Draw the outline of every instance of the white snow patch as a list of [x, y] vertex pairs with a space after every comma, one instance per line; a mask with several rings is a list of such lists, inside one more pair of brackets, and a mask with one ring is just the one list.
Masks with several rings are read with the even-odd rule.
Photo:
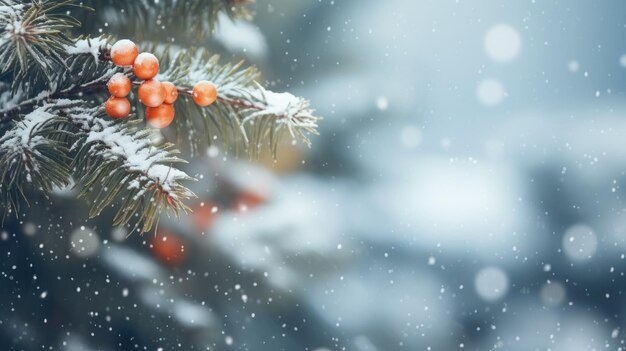
[[[125, 159], [125, 167], [130, 171], [140, 172], [145, 174], [149, 181], [157, 182], [165, 191], [171, 191], [174, 182], [191, 179], [185, 172], [172, 167], [161, 164], [160, 163], [171, 157], [168, 153], [157, 148], [150, 144], [150, 140], [137, 140], [132, 135], [121, 133], [118, 126], [108, 122], [103, 122], [103, 128], [100, 130], [91, 130], [86, 140], [87, 143], [95, 141], [105, 144], [109, 149], [105, 152], [112, 157], [120, 157]], [[139, 183], [133, 182], [130, 187], [139, 187]], [[172, 192], [171, 196], [176, 196]]]
[[133, 279], [149, 281], [163, 274], [162, 271], [156, 263], [149, 258], [123, 246], [112, 245], [102, 252], [103, 259], [109, 266], [125, 276]]
[[[337, 239], [346, 220], [345, 214], [335, 208], [340, 194], [347, 194], [347, 190], [340, 186], [333, 187], [332, 191], [315, 180], [307, 177], [295, 177], [291, 179], [283, 179], [280, 184], [276, 183], [272, 192], [273, 196], [271, 201], [258, 208], [254, 212], [238, 215], [232, 212], [224, 211], [215, 222], [212, 235], [207, 237], [205, 244], [209, 247], [217, 247], [229, 255], [244, 269], [252, 268], [261, 272], [266, 272], [267, 279], [274, 286], [287, 289], [294, 288], [307, 281], [306, 276], [297, 269], [309, 265], [311, 259], [323, 257], [325, 261], [348, 255], [348, 251], [337, 251]], [[323, 230], [318, 224], [323, 223]]]
[[0, 150], [4, 150], [6, 152], [18, 152], [25, 149], [31, 149], [46, 141], [40, 136], [34, 135], [37, 128], [46, 121], [54, 117], [55, 116], [48, 111], [52, 105], [47, 104], [37, 108], [27, 115], [18, 123], [18, 127], [8, 131], [5, 135], [0, 138]]
[[317, 128], [317, 117], [313, 116], [313, 111], [309, 106], [308, 100], [295, 96], [288, 92], [278, 93], [265, 89], [259, 86], [259, 91], [253, 95], [264, 104], [259, 106], [259, 110], [246, 117], [243, 121], [244, 124], [262, 116], [273, 115], [278, 117], [276, 123], [286, 125], [293, 137], [295, 137], [295, 129], [305, 128]]
[[87, 38], [78, 40], [72, 45], [65, 45], [64, 47], [68, 55], [72, 55], [89, 54], [93, 56], [97, 63], [101, 48], [107, 47], [107, 41], [102, 37], [97, 37], [95, 38]]
[[247, 21], [235, 20], [230, 19], [227, 15], [220, 13], [218, 20], [214, 38], [230, 52], [242, 52], [247, 55], [253, 57], [262, 58], [266, 55], [267, 49], [267, 44], [265, 38], [258, 28]]
[[188, 301], [183, 300], [175, 303], [174, 306], [174, 314], [177, 320], [182, 324], [188, 327], [208, 327], [213, 325], [213, 317], [209, 310], [205, 307]]

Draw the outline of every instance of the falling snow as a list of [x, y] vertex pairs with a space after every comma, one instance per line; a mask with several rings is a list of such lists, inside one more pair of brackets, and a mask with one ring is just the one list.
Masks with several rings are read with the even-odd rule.
[[[85, 139], [133, 172], [147, 176], [129, 184], [121, 177], [105, 184], [89, 184], [90, 191], [105, 194], [124, 183], [123, 192], [142, 188], [144, 180], [167, 191], [184, 180], [196, 196], [188, 201], [189, 213], [160, 214], [157, 230], [141, 235], [115, 222], [114, 213], [129, 199], [125, 196], [89, 220], [90, 195], [71, 202], [83, 190], [73, 182], [62, 189], [47, 189], [45, 197], [31, 187], [22, 195], [29, 202], [0, 222], [0, 350], [307, 350], [311, 351], [476, 350], [624, 351], [626, 239], [626, 48], [624, 37], [626, 2], [571, 2], [419, 1], [301, 1], [273, 0], [256, 2], [254, 22], [221, 14], [212, 36], [186, 24], [192, 14], [169, 13], [147, 18], [148, 25], [124, 24], [138, 15], [131, 9], [98, 8], [83, 24], [87, 35], [59, 47], [69, 55], [86, 54], [98, 60], [109, 36], [169, 44], [172, 51], [186, 50], [188, 42], [222, 53], [223, 62], [244, 58], [261, 69], [258, 90], [242, 91], [227, 78], [219, 89], [220, 99], [251, 98], [249, 118], [232, 126], [261, 134], [262, 116], [275, 115], [286, 132], [296, 133], [296, 127], [319, 127], [320, 136], [311, 136], [311, 149], [280, 140], [276, 159], [267, 151], [249, 161], [242, 150], [225, 149], [219, 128], [211, 129], [210, 144], [193, 145], [196, 157], [174, 169], [171, 154], [159, 152], [156, 145], [194, 132], [203, 125], [181, 122], [183, 135], [170, 128], [153, 132], [153, 139], [139, 142], [110, 120], [101, 118]], [[11, 75], [0, 76], [0, 119], [26, 97], [33, 109], [20, 111], [15, 129], [0, 136], [0, 159], [9, 153], [52, 145], [37, 132], [49, 122], [72, 117], [78, 126], [94, 125], [93, 109], [69, 115], [57, 108], [74, 106], [75, 99], [50, 100], [53, 89], [34, 92], [11, 86]], [[0, 6], [0, 47], [6, 45], [12, 34], [25, 35], [23, 5], [11, 0]], [[193, 67], [181, 79], [200, 80], [208, 67]], [[162, 0], [136, 2], [157, 6]], [[98, 105], [107, 96], [92, 95]], [[123, 70], [113, 67], [106, 76]]]

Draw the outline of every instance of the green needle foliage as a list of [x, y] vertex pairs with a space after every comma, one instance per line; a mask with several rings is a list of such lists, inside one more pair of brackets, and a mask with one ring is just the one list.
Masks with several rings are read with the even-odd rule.
[[[246, 0], [196, 0], [174, 1], [134, 0], [86, 0], [81, 3], [100, 13], [106, 13], [106, 16], [98, 17], [96, 21], [88, 22], [93, 26], [101, 28], [105, 25], [114, 27], [126, 33], [136, 33], [144, 38], [153, 38], [155, 34], [143, 29], [158, 24], [158, 28], [168, 31], [173, 34], [182, 35], [186, 34], [185, 28], [194, 29], [192, 33], [203, 35], [205, 33], [210, 34], [216, 24], [219, 13], [227, 14], [231, 18], [251, 18], [251, 12], [243, 5], [254, 1]], [[178, 25], [182, 15], [184, 15], [185, 27]]]
[[[69, 16], [55, 11], [72, 3], [68, 0], [53, 2], [49, 1], [35, 2], [31, 4], [23, 4], [8, 0], [0, 0], [0, 28], [4, 28], [0, 40], [0, 74], [10, 76], [13, 80], [12, 88], [14, 92], [21, 86], [31, 86], [39, 80], [45, 79], [48, 84], [53, 83], [53, 77], [56, 67], [65, 66], [66, 52], [65, 47], [73, 43], [66, 33], [69, 29], [78, 26], [78, 22]], [[32, 84], [25, 85], [25, 80]]]
[[[115, 67], [110, 61], [110, 46], [116, 39], [105, 35], [90, 37], [76, 18], [86, 20], [111, 6], [117, 9], [116, 25], [158, 21], [165, 28], [176, 16], [166, 18], [163, 14], [169, 12], [185, 15], [191, 22], [207, 23], [209, 33], [220, 11], [232, 16], [248, 16], [250, 12], [241, 6], [248, 1], [222, 0], [186, 1], [168, 0], [139, 0], [135, 1], [109, 0], [76, 1], [70, 0], [34, 0], [30, 1], [0, 0], [0, 204], [6, 214], [18, 215], [23, 212], [32, 192], [50, 193], [56, 188], [74, 186], [90, 206], [90, 216], [96, 216], [113, 205], [117, 210], [113, 220], [115, 225], [127, 225], [144, 233], [155, 227], [163, 211], [176, 215], [189, 210], [184, 202], [195, 195], [183, 185], [192, 178], [179, 168], [185, 163], [173, 143], [155, 144], [155, 131], [145, 126], [142, 119], [143, 109], [136, 100], [138, 114], [122, 120], [112, 121], [104, 112], [103, 103], [108, 96], [106, 84], [115, 73], [127, 74], [136, 86], [140, 83], [128, 68]], [[282, 133], [309, 144], [308, 134], [316, 134], [317, 120], [307, 100], [285, 93], [274, 93], [257, 84], [260, 74], [256, 68], [243, 64], [219, 63], [219, 57], [202, 48], [183, 48], [152, 41], [138, 46], [160, 58], [161, 72], [156, 79], [174, 82], [179, 91], [174, 128], [177, 142], [193, 154], [216, 140], [222, 140], [225, 149], [248, 150], [253, 157], [262, 145], [268, 145], [275, 153]], [[193, 102], [191, 91], [199, 80], [212, 81], [218, 88], [218, 101], [207, 107], [200, 107]]]
[[[257, 83], [261, 73], [253, 66], [245, 67], [243, 61], [236, 64], [227, 63], [221, 66], [219, 56], [212, 55], [203, 49], [181, 51], [158, 47], [151, 50], [158, 53], [164, 68], [157, 78], [162, 81], [171, 81], [180, 89], [180, 97], [175, 104], [177, 110], [185, 111], [175, 121], [180, 142], [186, 130], [203, 129], [206, 140], [210, 145], [215, 139], [222, 139], [224, 145], [245, 146], [253, 157], [266, 140], [274, 154], [282, 135], [285, 131], [309, 145], [311, 144], [305, 133], [316, 134], [316, 121], [308, 101], [285, 93], [279, 94], [267, 91]], [[204, 109], [193, 103], [190, 93], [195, 83], [200, 80], [210, 80], [219, 87], [218, 101]], [[196, 140], [190, 139], [192, 146], [203, 145], [204, 139]]]

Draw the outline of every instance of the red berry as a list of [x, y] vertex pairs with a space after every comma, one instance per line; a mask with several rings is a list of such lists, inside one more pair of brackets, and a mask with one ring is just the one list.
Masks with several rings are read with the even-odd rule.
[[175, 112], [173, 106], [165, 103], [157, 107], [147, 107], [146, 112], [146, 120], [152, 127], [157, 128], [164, 128], [170, 125], [174, 118]]
[[175, 102], [178, 96], [178, 91], [176, 87], [173, 83], [169, 82], [164, 82], [162, 83], [165, 88], [166, 92], [165, 103], [172, 104]]
[[117, 97], [111, 96], [105, 103], [105, 108], [106, 112], [111, 118], [118, 119], [122, 118], [127, 117], [130, 112], [131, 108], [129, 100], [126, 98], [121, 97]]
[[156, 107], [161, 105], [165, 101], [166, 95], [166, 90], [162, 83], [154, 79], [143, 81], [138, 90], [138, 95], [139, 99], [145, 106], [152, 107]]
[[133, 71], [135, 76], [140, 79], [146, 80], [154, 78], [158, 74], [159, 70], [159, 63], [157, 57], [150, 53], [141, 53], [135, 58], [133, 66]]
[[208, 81], [203, 80], [197, 83], [193, 89], [192, 94], [193, 99], [198, 105], [203, 106], [208, 106], [215, 102], [217, 98], [217, 89], [214, 84]]
[[191, 216], [192, 222], [196, 230], [200, 232], [203, 232], [209, 229], [213, 222], [217, 219], [218, 216], [217, 205], [209, 201], [204, 202], [200, 203], [193, 206], [193, 211]]
[[114, 64], [118, 66], [129, 66], [133, 64], [138, 55], [138, 51], [137, 47], [134, 42], [127, 39], [123, 39], [116, 42], [111, 48], [111, 59]]
[[163, 262], [174, 266], [179, 265], [185, 260], [186, 256], [184, 242], [180, 239], [178, 235], [168, 231], [159, 231], [152, 240], [152, 251], [157, 258]]
[[267, 201], [263, 195], [258, 192], [251, 190], [243, 190], [239, 195], [232, 203], [232, 208], [240, 212], [246, 212], [255, 208], [263, 204]]
[[109, 91], [112, 96], [117, 97], [126, 97], [130, 93], [131, 89], [131, 83], [130, 79], [121, 73], [117, 73], [111, 77], [107, 85]]

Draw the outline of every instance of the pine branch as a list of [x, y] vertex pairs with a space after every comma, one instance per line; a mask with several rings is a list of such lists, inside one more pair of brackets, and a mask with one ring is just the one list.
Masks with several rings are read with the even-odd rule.
[[[188, 210], [184, 201], [195, 195], [181, 184], [192, 178], [171, 165], [182, 162], [172, 144], [153, 146], [151, 129], [145, 129], [138, 118], [112, 122], [105, 114], [101, 105], [107, 96], [106, 84], [113, 73], [122, 72], [133, 78], [131, 70], [112, 66], [107, 37], [71, 39], [66, 33], [78, 23], [66, 14], [58, 12], [75, 3], [69, 0], [36, 0], [18, 3], [12, 0], [0, 0], [0, 63], [6, 64], [0, 70], [0, 132], [4, 132], [0, 142], [0, 199], [9, 212], [19, 212], [20, 204], [26, 201], [25, 188], [31, 186], [47, 194], [55, 187], [67, 186], [73, 176], [80, 191], [80, 196], [91, 200], [90, 216], [95, 216], [122, 199], [113, 222], [117, 225], [131, 224], [143, 231], [148, 231], [156, 225], [161, 212], [167, 210], [177, 215]], [[308, 134], [316, 134], [317, 120], [307, 100], [285, 93], [276, 93], [266, 90], [258, 82], [260, 75], [255, 67], [219, 63], [219, 57], [201, 49], [188, 52], [164, 47], [154, 47], [148, 50], [161, 56], [161, 73], [157, 78], [162, 81], [170, 81], [177, 85], [180, 95], [176, 103], [175, 125], [180, 142], [184, 131], [190, 142], [192, 153], [205, 143], [220, 139], [227, 145], [244, 146], [255, 156], [264, 140], [268, 140], [274, 155], [282, 134], [288, 133], [294, 140], [299, 139], [309, 145]], [[211, 80], [218, 88], [218, 100], [208, 107], [199, 107], [192, 99], [192, 88], [200, 80]], [[155, 6], [184, 6], [176, 11], [200, 11], [199, 1], [162, 1]], [[220, 4], [222, 10], [234, 0], [209, 0], [213, 5]], [[133, 6], [148, 6], [147, 0], [138, 0]]]
[[181, 181], [193, 179], [185, 173], [169, 165], [186, 162], [176, 156], [177, 152], [170, 143], [155, 147], [152, 142], [153, 131], [149, 129], [138, 129], [133, 122], [107, 121], [102, 107], [86, 109], [81, 107], [76, 107], [68, 114], [74, 126], [79, 126], [78, 139], [72, 146], [72, 150], [76, 150], [73, 166], [81, 191], [79, 196], [92, 198], [90, 216], [98, 216], [101, 211], [115, 202], [119, 198], [123, 198], [122, 203], [114, 218], [114, 225], [125, 225], [132, 221], [142, 225], [141, 231], [146, 232], [155, 226], [163, 209], [167, 209], [177, 215], [190, 209], [183, 202], [196, 195], [182, 185]]
[[[170, 81], [177, 85], [181, 96], [175, 104], [177, 115], [175, 122], [179, 145], [188, 141], [193, 153], [218, 139], [222, 140], [225, 148], [234, 147], [238, 150], [242, 147], [247, 148], [252, 157], [261, 149], [263, 141], [267, 140], [272, 151], [275, 155], [282, 135], [286, 133], [294, 140], [298, 139], [310, 146], [307, 134], [316, 134], [317, 119], [307, 100], [287, 93], [276, 93], [265, 89], [257, 83], [261, 73], [254, 67], [243, 67], [243, 61], [235, 65], [228, 63], [221, 66], [218, 55], [211, 55], [204, 49], [193, 50], [189, 53], [181, 51], [171, 54], [172, 49], [152, 47], [146, 51], [157, 51], [161, 61], [162, 71], [157, 78], [162, 81]], [[58, 77], [59, 84], [52, 91], [42, 92], [35, 97], [0, 111], [0, 127], [21, 110], [27, 109], [45, 99], [55, 99], [93, 93], [105, 93], [106, 83], [113, 74], [122, 70], [113, 66], [107, 61], [109, 54], [107, 45], [103, 44], [103, 38], [95, 38], [96, 45], [88, 45], [88, 38], [78, 46], [84, 47], [82, 53], [71, 56], [68, 62], [68, 71]], [[191, 92], [194, 84], [201, 80], [209, 80], [218, 86], [218, 102], [208, 107], [200, 107], [194, 103]], [[143, 109], [137, 100], [137, 110], [142, 113]], [[126, 70], [127, 75], [132, 78], [132, 74]], [[135, 85], [141, 84], [136, 80]]]
[[[246, 146], [253, 156], [259, 151], [262, 140], [269, 139], [269, 144], [275, 155], [280, 135], [285, 131], [289, 132], [292, 138], [298, 138], [310, 145], [306, 133], [316, 134], [316, 119], [307, 101], [287, 93], [277, 94], [263, 89], [257, 82], [260, 75], [254, 66], [242, 69], [242, 63], [220, 65], [218, 56], [211, 56], [204, 50], [196, 50], [189, 53], [171, 54], [171, 50], [165, 49], [161, 53], [163, 72], [158, 78], [172, 81], [178, 86], [182, 96], [177, 103], [177, 116], [176, 123], [177, 131], [185, 131], [190, 141], [192, 154], [199, 150], [202, 140], [212, 141], [221, 137], [225, 145]], [[32, 91], [33, 83], [26, 84], [17, 78], [12, 85], [12, 100], [0, 112], [0, 130], [6, 128], [7, 122], [19, 113], [46, 99], [56, 99], [98, 90], [104, 86], [109, 77], [121, 69], [111, 66], [107, 60], [108, 50], [105, 38], [71, 40], [65, 37], [55, 55], [62, 58], [61, 64], [53, 64], [55, 72], [47, 74], [51, 82], [46, 89], [36, 90], [37, 94]], [[211, 80], [218, 86], [218, 102], [207, 108], [198, 108], [191, 99], [191, 89], [198, 80]], [[69, 4], [71, 0], [55, 1], [46, 0], [29, 7], [14, 5], [8, 15], [0, 16], [5, 19], [15, 17], [13, 13], [33, 11], [40, 18], [38, 22], [47, 23], [43, 18], [58, 8]], [[199, 2], [159, 1], [157, 8], [183, 7], [187, 10], [198, 10]], [[142, 0], [128, 6], [144, 7], [150, 5]], [[212, 0], [214, 5], [225, 6], [227, 0]], [[194, 133], [200, 126], [204, 133]], [[69, 27], [73, 22], [64, 17]], [[28, 39], [35, 44], [40, 39]], [[191, 118], [200, 115], [200, 121]], [[182, 141], [181, 132], [177, 141]], [[6, 3], [10, 0], [0, 0]], [[3, 96], [0, 92], [0, 101]]]
[[[144, 39], [150, 39], [155, 33], [146, 32], [141, 29], [158, 24], [160, 28], [172, 35], [175, 31], [177, 35], [190, 34], [196, 38], [212, 32], [217, 22], [219, 13], [224, 13], [231, 18], [240, 18], [251, 19], [251, 13], [245, 5], [255, 2], [252, 0], [162, 0], [158, 1], [150, 0], [87, 0], [82, 2], [97, 12], [108, 14], [104, 19], [108, 26], [112, 26], [124, 33], [133, 33], [138, 40], [137, 35], [144, 35]], [[100, 26], [104, 23], [90, 22], [91, 25]], [[180, 20], [184, 18], [184, 25], [180, 25]], [[83, 15], [89, 16], [88, 12]]]
[[55, 187], [63, 187], [68, 184], [70, 173], [70, 159], [67, 154], [68, 150], [65, 145], [57, 140], [59, 132], [54, 126], [58, 121], [55, 115], [51, 113], [49, 104], [36, 109], [27, 115], [19, 122], [15, 123], [15, 127], [0, 138], [0, 203], [4, 204], [8, 213], [14, 212], [17, 216], [22, 203], [28, 203], [24, 189], [28, 185], [47, 194]]
[[180, 183], [193, 178], [170, 165], [185, 162], [176, 156], [172, 143], [157, 147], [152, 144], [152, 131], [148, 129], [137, 129], [136, 122], [114, 121], [107, 120], [102, 107], [86, 107], [84, 100], [57, 100], [44, 104], [28, 114], [0, 139], [0, 165], [4, 171], [0, 175], [1, 200], [9, 212], [18, 212], [22, 202], [26, 202], [25, 187], [32, 183], [35, 189], [47, 194], [55, 187], [61, 188], [70, 183], [70, 176], [74, 177], [80, 190], [79, 197], [90, 198], [90, 217], [97, 216], [104, 209], [114, 204], [118, 199], [122, 200], [114, 218], [114, 225], [124, 225], [132, 223], [143, 232], [151, 230], [156, 225], [162, 210], [168, 210], [176, 214], [189, 211], [184, 201], [195, 195]]
[[65, 46], [73, 44], [66, 34], [68, 29], [80, 25], [77, 21], [67, 14], [57, 12], [61, 8], [71, 4], [72, 0], [53, 1], [49, 0], [35, 0], [31, 2], [17, 2], [13, 0], [0, 0], [0, 76], [9, 76], [13, 82], [11, 87], [14, 92], [20, 88], [36, 91], [42, 85], [52, 83], [57, 68], [65, 66], [66, 53]]
[[[229, 143], [241, 141], [248, 149], [252, 156], [256, 155], [264, 140], [268, 140], [271, 149], [275, 155], [282, 133], [288, 132], [294, 141], [298, 139], [311, 146], [307, 134], [316, 134], [318, 117], [314, 116], [308, 100], [285, 93], [277, 93], [264, 89], [257, 81], [260, 77], [259, 71], [253, 66], [243, 68], [243, 61], [235, 65], [229, 64], [219, 65], [219, 56], [210, 54], [204, 49], [193, 50], [189, 53], [182, 51], [172, 54], [170, 49], [162, 49], [160, 54], [163, 70], [157, 78], [163, 81], [172, 81], [178, 88], [180, 97], [176, 103], [177, 111], [184, 111], [175, 122], [179, 136], [197, 128], [194, 116], [201, 116], [201, 126], [209, 143], [218, 137], [223, 139], [226, 148]], [[203, 108], [193, 103], [192, 92], [194, 84], [201, 80], [212, 81], [218, 88], [218, 101], [211, 106]]]
[[51, 99], [57, 99], [76, 96], [83, 96], [89, 93], [101, 91], [106, 84], [110, 77], [121, 70], [111, 65], [108, 60], [109, 49], [106, 38], [102, 37], [84, 38], [73, 41], [71, 45], [65, 45], [64, 49], [67, 56], [63, 69], [57, 70], [54, 74], [53, 84], [49, 88], [38, 91], [35, 95], [26, 93], [21, 86], [13, 93], [9, 85], [0, 83], [0, 131], [7, 127], [13, 119], [17, 118], [20, 113], [31, 111], [34, 106]]

